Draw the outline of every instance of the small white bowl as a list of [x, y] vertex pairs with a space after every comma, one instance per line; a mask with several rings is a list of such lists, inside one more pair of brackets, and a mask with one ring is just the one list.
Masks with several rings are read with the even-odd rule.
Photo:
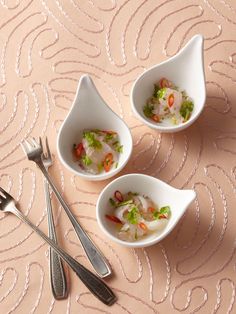
[[[199, 116], [203, 110], [206, 98], [205, 77], [204, 73], [203, 50], [203, 35], [195, 35], [176, 55], [165, 61], [147, 70], [139, 76], [133, 85], [130, 98], [133, 112], [143, 123], [152, 128], [165, 133], [181, 131], [191, 125]], [[146, 103], [147, 100], [153, 93], [154, 84], [164, 77], [171, 81], [182, 90], [185, 90], [187, 94], [194, 102], [194, 108], [190, 118], [187, 122], [177, 125], [173, 125], [169, 122], [163, 121], [160, 123], [153, 122], [144, 116], [143, 107]]]
[[[160, 241], [168, 235], [173, 229], [183, 215], [190, 203], [195, 199], [196, 195], [195, 190], [181, 190], [174, 188], [160, 180], [151, 176], [135, 173], [137, 174], [130, 174], [122, 176], [114, 180], [105, 187], [100, 194], [96, 206], [96, 215], [98, 223], [102, 231], [111, 239], [117, 243], [127, 247], [137, 248], [150, 246]], [[126, 193], [130, 191], [139, 193], [139, 194], [148, 196], [160, 207], [169, 205], [171, 210], [171, 215], [166, 226], [162, 231], [154, 233], [134, 242], [129, 242], [121, 240], [116, 235], [117, 231], [114, 223], [109, 221], [105, 216], [107, 214], [112, 214], [110, 207], [109, 198], [113, 197], [114, 193], [117, 190], [122, 193]]]
[[[57, 149], [59, 157], [64, 166], [83, 179], [94, 181], [105, 180], [115, 175], [125, 167], [131, 155], [133, 146], [132, 143], [132, 137], [129, 128], [121, 118], [115, 113], [111, 109], [104, 101], [98, 92], [91, 78], [87, 75], [83, 75], [80, 79], [74, 101], [70, 110], [60, 129], [57, 140]], [[120, 142], [123, 147], [123, 153], [120, 154], [119, 158], [118, 167], [110, 170], [109, 172], [103, 172], [99, 174], [93, 174], [83, 171], [75, 161], [72, 152], [73, 144], [77, 144], [82, 138], [82, 134], [85, 129], [92, 129], [111, 130], [117, 132], [119, 137]]]

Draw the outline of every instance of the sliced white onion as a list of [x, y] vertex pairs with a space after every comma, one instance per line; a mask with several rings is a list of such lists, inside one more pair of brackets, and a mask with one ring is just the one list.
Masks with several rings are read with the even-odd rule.
[[135, 195], [133, 195], [132, 198], [135, 204], [135, 205], [139, 207], [141, 204], [139, 197]]
[[148, 207], [149, 207], [149, 203], [147, 199], [140, 195], [136, 196], [138, 197], [140, 201], [142, 206], [142, 210], [147, 211]]
[[120, 230], [121, 231], [127, 232], [130, 228], [129, 224], [127, 223], [125, 223]]
[[163, 229], [166, 225], [168, 222], [168, 220], [166, 219], [157, 219], [159, 220], [149, 221], [145, 221], [145, 223], [148, 229], [152, 231], [159, 230]]
[[129, 210], [130, 207], [128, 203], [127, 205], [125, 205], [118, 207], [115, 211], [115, 216], [121, 220], [122, 222], [126, 222], [126, 221], [123, 216], [124, 216], [124, 213]]

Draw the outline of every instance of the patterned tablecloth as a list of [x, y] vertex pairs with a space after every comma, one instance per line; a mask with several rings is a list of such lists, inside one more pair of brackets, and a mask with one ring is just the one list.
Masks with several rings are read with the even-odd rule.
[[[107, 281], [118, 296], [118, 302], [109, 309], [94, 297], [70, 270], [70, 293], [67, 300], [55, 302], [50, 289], [48, 263], [48, 246], [26, 226], [13, 216], [0, 214], [0, 313], [136, 313], [235, 313], [236, 272], [235, 241], [236, 120], [236, 98], [235, 94], [236, 72], [236, 4], [234, 0], [76, 0], [0, 0], [0, 185], [9, 190], [19, 202], [23, 212], [46, 233], [47, 222], [41, 174], [34, 164], [26, 159], [19, 143], [29, 136], [48, 136], [51, 148], [54, 154], [54, 165], [51, 172], [75, 214], [94, 241], [108, 258], [114, 272], [113, 277]], [[65, 169], [59, 162], [56, 151], [56, 139], [58, 130], [72, 103], [79, 78], [84, 73], [89, 73], [102, 96], [112, 109], [127, 122], [132, 132], [134, 147], [132, 158], [122, 173], [140, 172], [155, 176], [179, 188], [194, 188], [197, 193], [197, 198], [173, 232], [162, 242], [149, 248], [133, 250], [119, 246], [106, 238], [98, 227], [95, 216], [95, 205], [99, 192], [109, 181], [96, 183], [83, 181]], [[129, 98], [130, 89], [135, 78], [147, 68], [176, 54], [193, 35], [199, 33], [204, 35], [204, 49], [207, 95], [206, 106], [198, 121], [185, 131], [174, 134], [160, 134], [145, 126], [132, 115]], [[91, 269], [65, 214], [54, 198], [53, 201], [59, 243], [79, 261]]]

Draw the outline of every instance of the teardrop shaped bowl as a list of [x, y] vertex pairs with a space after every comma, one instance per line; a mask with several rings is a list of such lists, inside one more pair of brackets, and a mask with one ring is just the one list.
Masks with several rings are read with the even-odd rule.
[[[91, 78], [87, 75], [83, 75], [80, 79], [77, 90], [76, 95], [71, 108], [60, 129], [57, 140], [57, 149], [60, 160], [64, 166], [75, 174], [84, 179], [94, 181], [105, 180], [115, 175], [124, 168], [130, 158], [132, 151], [132, 137], [129, 128], [121, 118], [114, 112], [111, 109], [104, 101], [98, 92]], [[122, 146], [123, 144], [123, 153], [120, 154], [117, 168], [113, 168], [108, 172], [102, 172], [99, 174], [93, 174], [83, 171], [75, 160], [72, 152], [74, 144], [77, 144], [82, 138], [83, 131], [90, 129], [111, 130], [118, 133], [119, 139]]]
[[[128, 247], [137, 248], [150, 246], [164, 239], [174, 228], [196, 196], [196, 192], [193, 190], [179, 190], [156, 178], [151, 176], [137, 173], [120, 176], [108, 184], [100, 193], [96, 206], [96, 215], [99, 226], [101, 229], [110, 239], [119, 244]], [[136, 192], [140, 195], [144, 195], [149, 197], [160, 208], [164, 206], [170, 206], [171, 213], [167, 224], [164, 229], [154, 232], [143, 238], [140, 238], [133, 242], [129, 241], [125, 241], [118, 238], [118, 230], [116, 224], [107, 219], [105, 215], [114, 215], [109, 199], [113, 197], [115, 191], [119, 190], [123, 194], [130, 192]]]
[[[131, 106], [135, 116], [148, 126], [161, 132], [167, 132], [165, 133], [181, 131], [191, 125], [199, 116], [203, 110], [206, 98], [205, 77], [204, 73], [203, 50], [203, 35], [195, 35], [176, 55], [163, 62], [148, 69], [137, 78], [133, 85], [130, 96]], [[146, 118], [143, 112], [143, 107], [146, 103], [147, 99], [153, 94], [153, 88], [155, 83], [159, 81], [159, 80], [164, 77], [171, 81], [182, 90], [185, 90], [187, 94], [194, 102], [194, 109], [188, 121], [177, 125], [152, 122], [150, 119]]]

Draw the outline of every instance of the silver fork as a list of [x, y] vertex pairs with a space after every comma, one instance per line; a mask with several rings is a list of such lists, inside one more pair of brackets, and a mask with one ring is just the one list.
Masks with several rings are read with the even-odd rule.
[[77, 235], [83, 247], [88, 258], [98, 275], [103, 278], [111, 274], [111, 270], [105, 258], [94, 244], [88, 235], [76, 219], [58, 190], [57, 189], [48, 173], [43, 164], [42, 157], [43, 150], [40, 144], [33, 138], [29, 138], [21, 143], [22, 147], [28, 158], [30, 160], [34, 161], [40, 169], [46, 178], [52, 189], [65, 211], [72, 224]]
[[[65, 272], [62, 261], [59, 255], [50, 247], [49, 252], [49, 262], [50, 280], [52, 292], [55, 299], [59, 300], [67, 298], [68, 294], [68, 287]], [[54, 222], [53, 217], [51, 200], [50, 195], [48, 181], [44, 178], [44, 189], [45, 195], [48, 220], [48, 227], [49, 231], [48, 232], [49, 238], [57, 244], [57, 240]], [[49, 167], [53, 164], [51, 153], [49, 148], [47, 136], [45, 141], [46, 151], [43, 152], [42, 157], [43, 164], [48, 172]], [[41, 137], [40, 142], [41, 147], [43, 147]]]
[[63, 250], [53, 241], [48, 237], [39, 229], [33, 224], [29, 221], [27, 217], [22, 214], [15, 206], [16, 202], [13, 197], [2, 188], [0, 186], [0, 210], [6, 213], [6, 212], [11, 213], [15, 215], [25, 223], [28, 225], [55, 250], [60, 257], [68, 264], [81, 280], [94, 295], [102, 302], [107, 305], [112, 305], [116, 301], [116, 297], [110, 288], [98, 277], [79, 263]]

